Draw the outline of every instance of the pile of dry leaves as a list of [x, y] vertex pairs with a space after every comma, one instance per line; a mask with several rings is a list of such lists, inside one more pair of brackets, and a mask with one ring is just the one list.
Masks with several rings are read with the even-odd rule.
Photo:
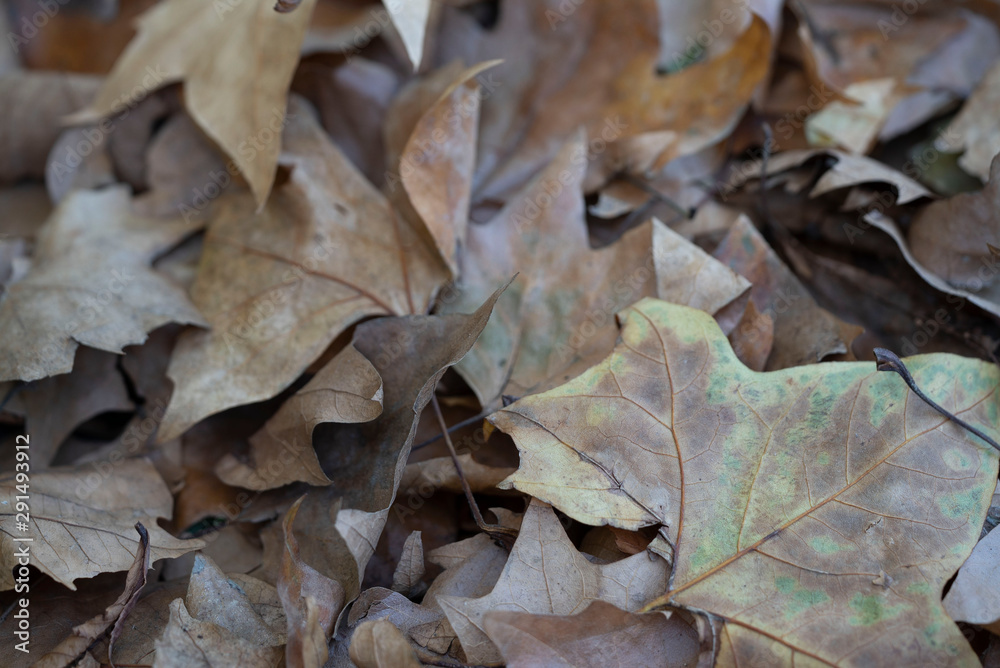
[[[997, 489], [1000, 367], [1000, 7], [995, 2], [779, 0], [279, 0], [55, 0], [9, 0], [0, 24], [0, 492], [0, 664], [7, 666], [551, 666], [1000, 665], [1000, 500]], [[923, 399], [897, 374], [877, 371], [874, 348], [899, 352]]]

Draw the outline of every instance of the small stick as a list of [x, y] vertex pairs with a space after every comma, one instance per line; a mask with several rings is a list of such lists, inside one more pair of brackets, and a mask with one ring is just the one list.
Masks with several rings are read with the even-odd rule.
[[874, 352], [877, 364], [877, 371], [891, 371], [899, 374], [910, 389], [927, 404], [941, 414], [965, 429], [974, 434], [1000, 451], [1000, 445], [980, 430], [951, 413], [926, 396], [918, 386], [902, 360], [894, 353], [884, 348], [875, 347]]
[[432, 395], [432, 404], [450, 454], [456, 469], [469, 505], [478, 527], [495, 541], [504, 546], [508, 551], [512, 548], [518, 533], [516, 530], [498, 525], [487, 524], [481, 514], [470, 487], [463, 472], [456, 452], [452, 442], [437, 399], [436, 395]]

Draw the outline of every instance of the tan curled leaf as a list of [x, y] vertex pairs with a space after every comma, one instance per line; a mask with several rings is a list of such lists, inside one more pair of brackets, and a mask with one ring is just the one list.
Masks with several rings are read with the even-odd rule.
[[[773, 665], [802, 661], [820, 665], [967, 664], [976, 657], [940, 603], [941, 589], [974, 546], [996, 483], [997, 453], [917, 399], [897, 375], [877, 372], [872, 363], [846, 362], [810, 365], [765, 373], [751, 372], [736, 359], [717, 323], [700, 311], [647, 298], [621, 314], [621, 343], [607, 359], [570, 383], [542, 395], [528, 397], [495, 414], [491, 421], [513, 437], [522, 453], [521, 467], [508, 484], [553, 504], [579, 521], [629, 528], [662, 524], [676, 554], [670, 588], [657, 600], [707, 611], [724, 620], [724, 664], [758, 661]], [[994, 436], [998, 422], [1000, 369], [981, 361], [941, 354], [909, 358], [907, 364], [921, 387], [944, 406]], [[899, 628], [922, 629], [900, 644]]]
[[390, 194], [401, 212], [414, 214], [431, 235], [439, 252], [454, 276], [458, 276], [458, 254], [465, 246], [478, 133], [481, 90], [476, 79], [480, 73], [496, 65], [500, 61], [489, 61], [465, 69], [457, 62], [405, 89], [394, 99], [386, 120], [386, 137], [389, 155], [388, 162], [396, 172], [387, 175]]
[[181, 80], [184, 84], [184, 103], [190, 115], [204, 132], [224, 150], [250, 184], [257, 206], [262, 206], [271, 190], [281, 149], [280, 130], [285, 122], [286, 98], [315, 0], [305, 0], [297, 11], [286, 14], [273, 12], [273, 0], [242, 0], [238, 2], [204, 2], [200, 0], [169, 0], [153, 7], [138, 19], [138, 33], [116, 63], [93, 102], [73, 119], [90, 121], [133, 106], [158, 88]]
[[158, 436], [161, 442], [177, 436], [204, 417], [231, 407], [271, 398], [292, 383], [345, 328], [365, 317], [426, 312], [436, 290], [447, 278], [447, 271], [431, 246], [401, 219], [384, 198], [333, 145], [305, 103], [298, 100], [289, 107], [294, 114], [284, 133], [285, 158], [292, 169], [289, 181], [277, 188], [260, 214], [248, 192], [229, 192], [218, 198], [191, 296], [213, 328], [209, 331], [188, 331], [180, 337], [167, 372], [176, 386]]
[[101, 614], [75, 627], [72, 634], [51, 651], [45, 655], [34, 665], [40, 668], [60, 668], [73, 665], [85, 655], [91, 645], [102, 637], [110, 627], [111, 633], [108, 648], [108, 656], [112, 664], [115, 644], [125, 629], [125, 620], [135, 606], [141, 591], [146, 584], [148, 571], [151, 566], [148, 532], [141, 523], [136, 523], [135, 528], [140, 537], [138, 548], [133, 562], [126, 576], [125, 588], [120, 597]]
[[72, 581], [106, 572], [126, 570], [132, 565], [139, 542], [135, 537], [134, 523], [138, 520], [148, 527], [152, 560], [182, 555], [205, 546], [201, 540], [177, 540], [157, 526], [157, 518], [171, 518], [173, 502], [170, 492], [152, 464], [142, 458], [112, 462], [107, 472], [95, 468], [57, 469], [30, 475], [30, 520], [27, 532], [18, 529], [15, 514], [16, 478], [14, 472], [0, 479], [0, 590], [12, 589], [14, 585], [11, 570], [17, 563], [15, 538], [30, 537], [31, 565], [72, 589], [76, 589]]
[[303, 499], [299, 499], [287, 512], [282, 523], [284, 542], [277, 585], [280, 598], [288, 620], [288, 640], [285, 652], [286, 665], [290, 668], [321, 668], [327, 660], [329, 639], [337, 619], [345, 604], [345, 592], [340, 583], [321, 574], [301, 560], [298, 543], [291, 528]]
[[78, 191], [64, 200], [41, 229], [30, 268], [23, 278], [8, 285], [0, 298], [0, 380], [33, 380], [70, 371], [78, 344], [120, 354], [125, 346], [142, 343], [150, 331], [168, 322], [204, 324], [203, 319], [181, 288], [149, 268], [151, 261], [197, 229], [180, 219], [156, 220], [139, 218], [130, 212], [127, 187], [115, 187], [97, 191]]
[[303, 562], [342, 585], [347, 601], [353, 601], [361, 591], [361, 582], [393, 504], [417, 427], [417, 421], [443, 374], [467, 353], [485, 326], [505, 286], [498, 289], [473, 313], [436, 316], [412, 316], [377, 319], [358, 325], [351, 345], [372, 362], [384, 384], [383, 412], [376, 419], [361, 424], [325, 424], [315, 443], [321, 465], [333, 484], [313, 491], [306, 497], [296, 517], [295, 532]]
[[477, 599], [443, 596], [438, 600], [460, 640], [469, 663], [494, 665], [502, 662], [501, 654], [484, 632], [484, 616], [491, 611], [505, 610], [562, 615], [576, 614], [594, 600], [602, 600], [633, 612], [654, 598], [666, 588], [669, 567], [663, 559], [644, 552], [611, 564], [598, 565], [591, 562], [573, 546], [552, 509], [546, 505], [533, 500], [524, 517], [517, 540], [496, 585], [488, 595]]
[[300, 390], [281, 406], [278, 411], [250, 440], [251, 464], [243, 463], [228, 453], [217, 465], [216, 472], [226, 484], [257, 490], [273, 489], [299, 480], [317, 486], [330, 484], [330, 480], [322, 470], [313, 445], [313, 432], [319, 424], [332, 422], [343, 423], [367, 422], [378, 417], [382, 410], [382, 381], [372, 364], [352, 346], [347, 346], [335, 359], [325, 366]]
[[581, 612], [571, 615], [532, 614], [518, 611], [500, 611], [487, 613], [484, 618], [484, 630], [500, 650], [509, 668], [532, 668], [546, 666], [662, 666], [671, 668], [694, 667], [697, 663], [700, 649], [697, 631], [676, 615], [670, 616], [663, 613], [638, 614], [624, 611], [609, 603], [597, 599]]

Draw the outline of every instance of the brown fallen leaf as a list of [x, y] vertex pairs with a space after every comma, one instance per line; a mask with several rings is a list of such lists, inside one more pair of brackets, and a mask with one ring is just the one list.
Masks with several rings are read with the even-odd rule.
[[664, 560], [649, 553], [642, 553], [612, 564], [598, 565], [592, 563], [571, 544], [551, 507], [533, 500], [524, 517], [517, 540], [497, 583], [488, 595], [476, 599], [441, 595], [438, 600], [460, 640], [469, 663], [495, 665], [503, 662], [501, 655], [484, 630], [484, 616], [491, 611], [506, 610], [565, 615], [583, 610], [591, 601], [602, 600], [635, 611], [666, 588], [669, 568]]
[[120, 354], [123, 347], [145, 341], [148, 332], [168, 322], [205, 324], [202, 318], [183, 290], [150, 269], [150, 262], [196, 229], [182, 220], [151, 220], [137, 217], [130, 212], [128, 188], [116, 187], [94, 192], [78, 191], [62, 202], [41, 230], [30, 268], [24, 277], [7, 287], [0, 299], [0, 380], [34, 380], [71, 371], [78, 344]]
[[153, 6], [137, 20], [138, 34], [115, 64], [92, 104], [72, 117], [74, 121], [94, 120], [136, 105], [137, 101], [166, 84], [183, 81], [185, 106], [193, 119], [227, 154], [249, 182], [257, 206], [261, 208], [271, 192], [280, 151], [280, 132], [285, 123], [286, 97], [315, 0], [305, 0], [298, 10], [289, 14], [274, 13], [271, 0], [246, 0], [239, 2], [206, 4], [197, 0], [169, 0]]
[[172, 511], [172, 497], [156, 470], [148, 461], [141, 459], [115, 461], [106, 472], [66, 469], [56, 469], [30, 475], [31, 505], [27, 531], [17, 529], [16, 500], [18, 482], [15, 472], [0, 478], [0, 581], [0, 591], [14, 588], [12, 570], [18, 563], [16, 538], [31, 537], [31, 565], [74, 591], [76, 578], [88, 578], [103, 572], [127, 570], [133, 562], [138, 542], [133, 536], [133, 524], [138, 518], [149, 528], [151, 560], [175, 557], [204, 546], [201, 540], [177, 540], [157, 526], [157, 518], [170, 518]]
[[288, 640], [285, 652], [286, 665], [292, 668], [319, 668], [325, 664], [328, 654], [328, 643], [336, 621], [345, 604], [345, 592], [341, 585], [302, 562], [297, 541], [291, 529], [302, 501], [301, 497], [287, 512], [282, 522], [284, 545], [277, 585], [278, 593], [288, 621]]
[[286, 620], [279, 594], [274, 586], [248, 575], [238, 574], [226, 574], [208, 557], [198, 553], [195, 558], [187, 591], [184, 599], [185, 609], [198, 619], [227, 630], [259, 646], [280, 647], [286, 643]]
[[740, 361], [749, 368], [755, 371], [764, 371], [774, 343], [774, 319], [766, 313], [761, 313], [757, 308], [755, 303], [751, 298], [748, 302], [740, 321], [728, 336], [731, 345], [735, 354]]
[[46, 165], [50, 151], [63, 130], [60, 123], [61, 117], [81, 107], [93, 98], [101, 84], [100, 77], [53, 72], [16, 71], [0, 75], [0, 114], [5, 120], [0, 139], [3, 150], [0, 160], [0, 183], [7, 184], [27, 178], [41, 179], [45, 177]]
[[278, 188], [260, 214], [248, 192], [226, 192], [216, 202], [191, 297], [213, 328], [208, 331], [187, 331], [175, 347], [168, 374], [176, 387], [157, 438], [162, 442], [178, 436], [201, 419], [226, 408], [268, 399], [287, 387], [350, 325], [367, 316], [426, 312], [436, 289], [446, 281], [447, 271], [435, 253], [328, 139], [305, 102], [291, 103], [292, 117], [284, 133], [285, 155], [292, 172], [289, 181]]
[[[692, 297], [709, 307], [732, 300], [746, 290], [746, 282], [701, 254], [655, 219], [629, 232], [609, 247], [593, 251], [588, 243], [581, 187], [586, 165], [584, 139], [579, 135], [565, 145], [550, 165], [488, 224], [471, 226], [456, 293], [442, 296], [443, 312], [459, 312], [477, 305], [502, 279], [518, 272], [519, 277], [467, 358], [456, 367], [484, 406], [496, 406], [503, 394], [518, 396], [547, 389], [577, 374], [612, 348], [616, 334], [613, 313], [642, 297], [654, 295], [661, 286], [675, 298]], [[716, 278], [711, 298], [695, 289], [701, 271]], [[546, 241], [553, 238], [561, 239], [557, 245]]]
[[573, 615], [551, 615], [520, 612], [488, 612], [484, 618], [485, 631], [500, 650], [509, 668], [541, 668], [545, 666], [645, 666], [694, 667], [698, 661], [700, 645], [696, 630], [665, 613], [632, 614], [601, 600], [595, 600], [583, 611]]
[[1000, 631], [1000, 593], [995, 576], [997, 562], [1000, 557], [1000, 533], [994, 530], [978, 542], [969, 557], [959, 570], [957, 576], [943, 602], [945, 608], [952, 619], [982, 626], [996, 633]]
[[[889, 665], [908, 661], [958, 664], [973, 660], [973, 652], [940, 604], [941, 589], [974, 545], [995, 485], [996, 452], [919, 401], [895, 375], [878, 373], [870, 363], [817, 364], [762, 374], [749, 371], [736, 359], [713, 319], [699, 311], [647, 298], [620, 315], [623, 339], [612, 355], [574, 381], [542, 395], [525, 398], [491, 416], [491, 421], [513, 437], [522, 453], [521, 468], [507, 483], [550, 503], [578, 521], [629, 528], [663, 524], [675, 553], [670, 585], [656, 602], [707, 611], [725, 621], [721, 660], [725, 665], [746, 660], [785, 663], [801, 658], [819, 663]], [[925, 355], [907, 360], [918, 384], [953, 411], [994, 435], [1000, 371], [989, 363], [947, 355]], [[890, 628], [925, 628], [901, 646]], [[884, 571], [893, 584], [887, 588], [871, 584]]]
[[741, 216], [714, 253], [714, 257], [745, 277], [752, 283], [750, 295], [760, 313], [773, 320], [773, 347], [764, 369], [774, 370], [806, 364], [814, 364], [830, 356], [848, 352], [849, 341], [844, 341], [841, 335], [843, 323], [833, 315], [820, 307], [802, 284], [781, 260], [746, 216]]
[[487, 323], [495, 304], [504, 288], [498, 289], [472, 314], [383, 318], [358, 325], [351, 345], [370, 360], [383, 380], [385, 392], [381, 416], [369, 422], [353, 424], [326, 424], [318, 431], [315, 440], [320, 462], [332, 485], [312, 491], [303, 502], [294, 526], [303, 561], [324, 575], [339, 582], [349, 603], [359, 595], [366, 566], [373, 553], [396, 495], [416, 429], [418, 415], [423, 411], [443, 373], [465, 355]]
[[918, 212], [911, 222], [907, 237], [913, 258], [924, 267], [943, 279], [956, 288], [971, 292], [981, 299], [992, 303], [994, 314], [1000, 307], [1000, 269], [997, 265], [1000, 255], [995, 249], [1000, 243], [1000, 217], [997, 213], [997, 206], [1000, 201], [1000, 160], [993, 158], [989, 181], [981, 191], [959, 194], [950, 198], [931, 203]]
[[148, 532], [142, 524], [137, 522], [134, 527], [140, 538], [134, 561], [126, 576], [125, 588], [120, 597], [101, 614], [74, 628], [72, 634], [50, 652], [45, 655], [34, 665], [40, 668], [60, 668], [77, 664], [85, 656], [89, 657], [88, 650], [111, 629], [107, 652], [110, 664], [114, 666], [113, 655], [115, 644], [124, 630], [125, 620], [135, 606], [141, 592], [147, 581], [147, 573], [151, 566]]
[[374, 366], [352, 346], [348, 346], [324, 367], [300, 390], [250, 439], [250, 455], [252, 464], [246, 464], [227, 454], [216, 467], [219, 477], [228, 484], [256, 490], [272, 489], [297, 481], [319, 486], [332, 483], [322, 469], [313, 446], [313, 433], [318, 425], [324, 423], [358, 423], [373, 420], [382, 412], [383, 382]]
[[[129, 412], [133, 409], [123, 377], [117, 368], [119, 356], [81, 346], [76, 352], [73, 372], [38, 380], [22, 388], [16, 398], [25, 413], [25, 429], [31, 436], [32, 463], [37, 471], [48, 467], [55, 457], [59, 447], [70, 433], [86, 420], [104, 412], [115, 411]], [[52, 419], [52, 410], [61, 415], [59, 420]]]
[[239, 666], [247, 668], [274, 668], [280, 661], [282, 652], [280, 647], [261, 646], [211, 622], [198, 620], [189, 614], [182, 599], [178, 598], [169, 604], [170, 618], [164, 633], [156, 642], [155, 668], [222, 668], [226, 666]]
[[611, 142], [654, 130], [672, 134], [660, 148], [660, 167], [673, 157], [691, 153], [718, 141], [730, 131], [768, 69], [770, 40], [765, 22], [756, 17], [727, 53], [664, 77], [656, 73], [660, 52], [656, 1], [629, 2], [627, 8], [599, 3], [568, 6], [558, 0], [506, 2], [496, 27], [487, 32], [467, 17], [445, 14], [441, 28], [454, 37], [438, 51], [439, 64], [458, 58], [471, 63], [504, 57], [504, 64], [496, 69], [496, 78], [503, 83], [483, 103], [474, 200], [505, 200], [552, 160], [566, 140], [582, 125], [596, 153], [603, 153]]
[[993, 66], [967, 100], [960, 111], [951, 121], [946, 129], [941, 132], [936, 148], [950, 152], [963, 152], [958, 162], [962, 168], [985, 182], [990, 179], [990, 167], [994, 158], [1000, 151], [1000, 136], [994, 124], [990, 123], [1000, 103], [1000, 64]]
[[382, 619], [362, 623], [354, 632], [350, 646], [350, 658], [360, 668], [419, 668], [421, 664], [401, 632], [389, 621]]
[[393, 578], [392, 590], [411, 597], [418, 589], [425, 574], [423, 547], [420, 531], [413, 531], [404, 543]]
[[386, 175], [389, 192], [398, 209], [405, 214], [413, 214], [426, 228], [454, 277], [458, 276], [458, 254], [465, 247], [478, 132], [481, 90], [475, 77], [498, 63], [491, 60], [465, 69], [456, 63], [442, 69], [426, 79], [404, 89], [398, 94], [389, 110], [386, 122], [386, 139], [389, 151], [387, 162], [397, 172]]

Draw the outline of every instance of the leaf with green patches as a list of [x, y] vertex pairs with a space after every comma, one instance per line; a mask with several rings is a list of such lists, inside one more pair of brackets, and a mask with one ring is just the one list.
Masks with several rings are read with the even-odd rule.
[[[873, 363], [825, 363], [758, 374], [739, 363], [714, 320], [702, 311], [647, 298], [619, 315], [623, 324], [619, 344], [610, 356], [566, 385], [519, 401], [494, 415], [490, 421], [514, 438], [521, 453], [521, 467], [505, 484], [546, 501], [579, 521], [631, 529], [661, 523], [676, 552], [670, 588], [656, 602], [707, 611], [724, 620], [719, 656], [724, 665], [776, 665], [802, 661], [811, 665], [970, 664], [976, 656], [940, 603], [941, 588], [974, 548], [997, 475], [997, 452], [922, 403], [895, 374], [878, 373]], [[943, 354], [912, 357], [906, 361], [920, 388], [949, 410], [996, 438], [999, 369], [984, 362]]]

